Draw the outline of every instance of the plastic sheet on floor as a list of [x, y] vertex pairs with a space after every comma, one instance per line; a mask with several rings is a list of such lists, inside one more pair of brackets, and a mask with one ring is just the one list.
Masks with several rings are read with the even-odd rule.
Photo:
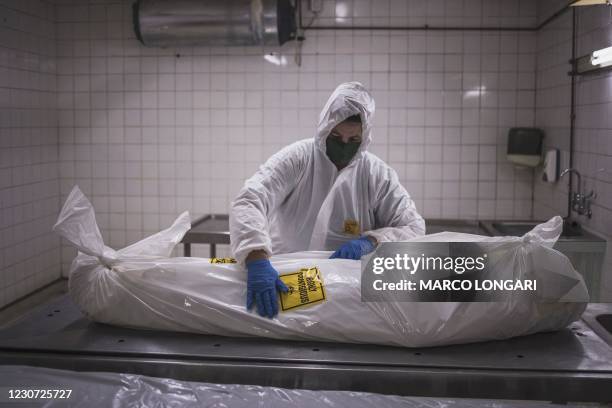
[[[6, 394], [0, 397], [0, 406], [57, 408], [58, 407], [117, 407], [125, 408], [178, 407], [183, 408], [208, 407], [255, 408], [259, 407], [280, 408], [335, 408], [340, 407], [363, 408], [384, 408], [388, 407], [425, 408], [551, 408], [551, 403], [534, 401], [510, 401], [498, 400], [409, 397], [359, 392], [288, 389], [250, 385], [230, 384], [216, 384], [160, 378], [131, 374], [100, 372], [81, 372], [24, 366], [0, 366], [0, 388]], [[7, 389], [71, 389], [70, 398], [62, 399], [49, 399], [8, 403]], [[569, 404], [562, 407], [593, 407], [593, 404], [583, 405], [573, 405]]]

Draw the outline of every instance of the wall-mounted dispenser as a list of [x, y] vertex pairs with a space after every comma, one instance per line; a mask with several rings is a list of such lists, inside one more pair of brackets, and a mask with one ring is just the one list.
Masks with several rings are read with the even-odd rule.
[[536, 167], [541, 163], [542, 157], [542, 144], [544, 135], [541, 129], [535, 128], [511, 128], [509, 132], [508, 139], [507, 157], [509, 161], [519, 166], [530, 167]]
[[189, 46], [218, 46], [281, 45], [287, 41], [295, 39], [297, 27], [295, 9], [291, 0], [137, 0], [133, 6], [133, 22], [137, 38], [146, 46], [168, 47]]

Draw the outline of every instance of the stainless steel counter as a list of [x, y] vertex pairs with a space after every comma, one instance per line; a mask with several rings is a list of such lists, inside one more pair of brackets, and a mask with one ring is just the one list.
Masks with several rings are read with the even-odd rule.
[[443, 219], [426, 219], [426, 233], [430, 234], [448, 231], [480, 235], [489, 235], [482, 227], [480, 221], [476, 220]]
[[225, 214], [207, 214], [193, 221], [191, 229], [186, 233], [181, 242], [184, 246], [184, 256], [191, 257], [191, 244], [208, 244], [210, 247], [209, 257], [216, 257], [216, 244], [230, 244], [229, 223], [229, 215]]
[[[546, 221], [542, 221], [498, 220], [480, 220], [479, 224], [486, 234], [492, 236], [521, 236], [533, 229], [536, 225]], [[590, 243], [594, 249], [605, 248], [605, 240], [575, 225], [564, 225], [563, 232], [558, 241], [559, 243], [570, 242], [580, 245], [582, 243]]]

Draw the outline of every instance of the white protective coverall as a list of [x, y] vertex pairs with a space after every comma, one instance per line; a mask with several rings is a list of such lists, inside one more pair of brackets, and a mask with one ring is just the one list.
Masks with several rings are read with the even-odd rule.
[[[316, 137], [296, 142], [282, 149], [267, 160], [245, 184], [231, 205], [230, 222], [231, 250], [238, 262], [242, 263], [251, 251], [264, 249], [269, 255], [307, 250], [336, 250], [344, 243], [361, 235], [373, 236], [379, 242], [405, 240], [425, 234], [425, 224], [408, 193], [399, 182], [396, 172], [379, 158], [366, 150], [370, 144], [375, 103], [368, 91], [359, 82], [348, 82], [338, 86], [328, 100], [320, 114]], [[363, 129], [361, 145], [350, 163], [339, 171], [326, 154], [326, 139], [336, 125], [355, 114], [360, 114]]]

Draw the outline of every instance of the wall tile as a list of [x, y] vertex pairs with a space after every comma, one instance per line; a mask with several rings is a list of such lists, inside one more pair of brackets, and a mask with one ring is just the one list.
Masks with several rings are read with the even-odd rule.
[[[603, 236], [610, 242], [612, 238], [612, 163], [612, 139], [610, 133], [612, 126], [610, 122], [612, 77], [608, 72], [597, 75], [578, 77], [576, 81], [576, 126], [574, 136], [574, 167], [581, 172], [585, 188], [596, 191], [597, 197], [593, 204], [593, 218], [573, 214], [574, 218], [587, 228]], [[569, 137], [571, 81], [567, 73], [570, 67], [567, 61], [571, 58], [571, 13], [566, 13], [537, 34], [536, 99], [535, 123], [546, 131], [545, 147], [561, 149], [561, 170], [569, 167], [570, 135]], [[597, 49], [610, 46], [609, 40], [612, 27], [609, 10], [601, 7], [585, 7], [578, 9], [577, 55], [585, 55]], [[555, 214], [567, 215], [568, 197], [568, 182], [567, 177], [554, 184], [541, 182], [541, 174], [536, 174], [534, 193], [534, 215], [538, 218], [545, 218]], [[612, 254], [608, 249], [602, 272], [602, 285], [599, 296], [603, 300], [610, 301], [612, 290]], [[562, 2], [555, 0], [540, 1], [539, 14], [543, 16], [551, 15]], [[521, 190], [519, 194], [526, 196], [527, 191]]]
[[[72, 122], [75, 106], [73, 92], [57, 94], [56, 23], [54, 19], [54, 6], [46, 2], [29, 0], [21, 2], [3, 2], [0, 7], [2, 39], [0, 43], [0, 147], [0, 308], [55, 280], [60, 277], [60, 240], [51, 230], [59, 209], [59, 183], [60, 173], [58, 145], [59, 140], [57, 128], [59, 119], [58, 108], [66, 109], [63, 123]], [[70, 72], [76, 74], [86, 70], [88, 66], [79, 59], [70, 62]], [[75, 161], [66, 161], [69, 165], [62, 167], [61, 174], [73, 174]], [[73, 134], [67, 132], [63, 138], [70, 139]], [[70, 150], [63, 157], [73, 157]], [[64, 15], [62, 10], [59, 17]]]

